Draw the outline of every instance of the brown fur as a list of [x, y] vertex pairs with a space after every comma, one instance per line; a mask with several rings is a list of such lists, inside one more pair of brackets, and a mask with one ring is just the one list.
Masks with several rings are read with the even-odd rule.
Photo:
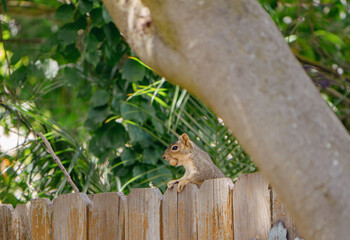
[[226, 177], [212, 161], [208, 154], [191, 141], [186, 133], [180, 135], [177, 141], [168, 147], [163, 154], [163, 158], [168, 161], [173, 160], [172, 163], [176, 163], [176, 166], [184, 166], [186, 171], [184, 176], [182, 178], [168, 182], [168, 188], [172, 188], [176, 184], [178, 183], [178, 192], [181, 192], [185, 186], [189, 183], [194, 183], [198, 185], [202, 183], [203, 181], [209, 179], [222, 178]]

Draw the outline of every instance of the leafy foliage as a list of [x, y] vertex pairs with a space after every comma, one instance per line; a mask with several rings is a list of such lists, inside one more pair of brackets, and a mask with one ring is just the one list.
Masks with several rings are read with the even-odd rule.
[[[209, 153], [216, 164], [224, 171], [225, 175], [234, 178], [243, 173], [257, 171], [250, 159], [221, 120], [199, 101], [184, 90], [169, 84], [140, 61], [129, 48], [100, 1], [80, 0], [65, 5], [52, 0], [48, 1], [27, 1], [33, 9], [11, 12], [13, 8], [19, 6], [11, 2], [2, 1], [8, 11], [1, 17], [0, 72], [0, 120], [5, 136], [14, 132], [19, 139], [11, 150], [0, 149], [0, 201], [14, 204], [27, 201], [35, 196], [52, 198], [58, 194], [72, 191], [61, 172], [56, 166], [35, 134], [40, 131], [45, 133], [55, 151], [81, 191], [90, 193], [110, 191], [121, 191], [128, 192], [131, 187], [147, 187], [150, 182], [164, 190], [167, 181], [182, 174], [184, 170], [170, 167], [161, 157], [163, 151], [179, 134], [186, 132], [200, 146]], [[277, 24], [295, 54], [312, 78], [329, 104], [348, 129], [350, 129], [349, 59], [350, 53], [349, 36], [344, 29], [349, 26], [348, 7], [344, 1], [313, 2], [261, 0], [262, 4]]]

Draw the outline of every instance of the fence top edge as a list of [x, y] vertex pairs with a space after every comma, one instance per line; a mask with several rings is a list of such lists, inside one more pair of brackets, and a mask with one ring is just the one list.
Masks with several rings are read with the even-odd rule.
[[91, 205], [92, 203], [88, 196], [86, 195], [88, 194], [82, 193], [65, 193], [67, 194], [62, 194], [57, 196], [57, 197], [52, 200], [53, 204], [57, 201], [61, 201], [65, 199], [70, 198], [72, 196], [78, 198], [76, 199], [80, 199], [87, 205]]
[[14, 209], [12, 205], [10, 204], [0, 204], [0, 209], [2, 208], [6, 208], [5, 209], [7, 208], [10, 212], [11, 210], [11, 212], [15, 210]]

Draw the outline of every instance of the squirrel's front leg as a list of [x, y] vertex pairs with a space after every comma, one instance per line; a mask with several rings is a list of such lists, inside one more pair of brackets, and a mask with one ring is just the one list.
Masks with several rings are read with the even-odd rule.
[[180, 182], [182, 178], [179, 178], [181, 179], [169, 181], [167, 184], [168, 189], [169, 189], [173, 188], [175, 184], [179, 183], [179, 180]]
[[178, 182], [178, 186], [177, 190], [178, 192], [182, 192], [183, 188], [189, 183], [191, 182], [187, 179], [189, 178], [184, 178], [186, 179], [182, 179], [182, 180]]

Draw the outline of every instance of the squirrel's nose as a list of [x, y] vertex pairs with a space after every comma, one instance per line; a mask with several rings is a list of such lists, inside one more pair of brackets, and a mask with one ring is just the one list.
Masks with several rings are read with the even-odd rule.
[[165, 159], [165, 154], [163, 154], [162, 157], [163, 158]]

